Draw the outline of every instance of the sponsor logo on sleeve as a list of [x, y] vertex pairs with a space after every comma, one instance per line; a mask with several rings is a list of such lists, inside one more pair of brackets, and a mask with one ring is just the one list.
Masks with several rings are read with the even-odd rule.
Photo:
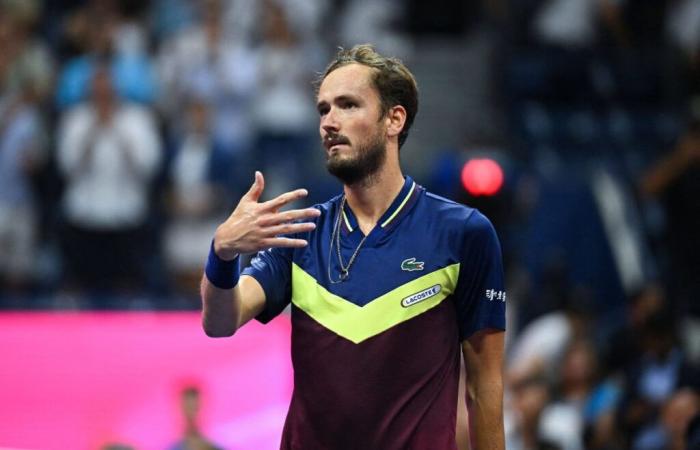
[[498, 301], [505, 302], [506, 300], [506, 292], [504, 291], [497, 290], [491, 289], [487, 289], [485, 294], [487, 299], [490, 301]]

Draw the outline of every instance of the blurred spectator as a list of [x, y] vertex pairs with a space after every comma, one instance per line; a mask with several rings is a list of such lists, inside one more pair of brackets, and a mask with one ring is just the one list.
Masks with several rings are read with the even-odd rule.
[[516, 96], [526, 96], [556, 104], [563, 102], [570, 104], [591, 102], [600, 87], [595, 84], [593, 60], [595, 56], [593, 51], [599, 42], [599, 26], [602, 7], [610, 0], [567, 0], [515, 1], [511, 0], [512, 13], [515, 17], [513, 46], [517, 49], [508, 68], [508, 83]]
[[683, 84], [680, 83], [682, 102], [686, 102], [696, 109], [700, 109], [700, 0], [676, 0], [671, 4], [666, 23], [666, 32], [671, 43], [678, 50], [680, 68]]
[[159, 51], [159, 70], [163, 84], [162, 106], [166, 117], [174, 128], [181, 127], [185, 118], [180, 114], [188, 98], [193, 95], [208, 99], [212, 108], [212, 131], [214, 140], [232, 153], [248, 157], [254, 134], [251, 112], [252, 102], [257, 89], [258, 69], [257, 59], [248, 42], [232, 38], [233, 30], [225, 29], [223, 21], [224, 5], [221, 0], [203, 0], [198, 4], [199, 22], [188, 28], [176, 33], [162, 45]]
[[48, 95], [53, 79], [53, 65], [46, 46], [36, 38], [34, 29], [41, 13], [41, 2], [34, 0], [3, 0], [0, 4], [0, 91], [6, 93], [11, 92], [15, 93], [20, 92], [29, 102], [40, 102]]
[[173, 153], [167, 176], [167, 221], [164, 237], [164, 248], [168, 270], [174, 277], [175, 285], [185, 292], [196, 293], [201, 276], [201, 266], [207, 255], [209, 243], [217, 226], [229, 214], [235, 199], [245, 193], [236, 181], [245, 178], [248, 182], [253, 172], [242, 169], [248, 166], [234, 160], [231, 154], [223, 149], [211, 138], [209, 105], [201, 100], [193, 97], [188, 102], [185, 113], [187, 121], [184, 133], [175, 138]]
[[553, 443], [564, 450], [578, 450], [583, 449], [584, 409], [596, 381], [598, 364], [596, 354], [591, 342], [579, 337], [571, 342], [563, 355], [561, 368], [556, 385], [557, 389], [553, 401], [548, 404], [542, 412], [539, 425], [539, 435], [542, 440]]
[[672, 62], [673, 55], [669, 53], [665, 30], [665, 22], [671, 0], [530, 0], [526, 1], [511, 1], [516, 16], [514, 45], [521, 48], [514, 54], [513, 85], [518, 89], [527, 88], [539, 97], [553, 103], [573, 100], [582, 105], [609, 105], [623, 102], [630, 105], [650, 104], [657, 105], [678, 101], [679, 74]]
[[671, 5], [676, 0], [606, 0], [602, 15], [604, 33], [602, 50], [608, 52], [608, 64], [613, 82], [616, 101], [637, 106], [643, 104], [662, 105], [678, 101], [676, 92], [681, 81], [674, 63], [675, 56], [670, 52], [669, 43], [666, 38], [665, 23]]
[[39, 208], [33, 185], [33, 179], [46, 161], [45, 146], [45, 131], [36, 105], [31, 102], [32, 93], [26, 91], [14, 92], [4, 89], [0, 94], [0, 282], [6, 289], [20, 291], [29, 287], [34, 280], [34, 271], [38, 253], [38, 232]]
[[150, 9], [149, 25], [158, 42], [167, 40], [175, 33], [179, 32], [192, 25], [195, 20], [195, 2], [188, 0], [154, 0]]
[[649, 199], [659, 199], [664, 210], [666, 222], [660, 256], [668, 259], [669, 264], [664, 269], [669, 296], [674, 311], [678, 317], [684, 317], [686, 347], [694, 361], [700, 361], [700, 303], [697, 296], [700, 291], [700, 240], [697, 235], [700, 228], [700, 120], [694, 119], [679, 138], [675, 147], [644, 174], [640, 182], [641, 192]]
[[698, 448], [696, 447], [686, 447], [686, 438], [688, 429], [691, 421], [700, 411], [700, 397], [697, 390], [686, 388], [677, 391], [669, 401], [664, 406], [662, 413], [662, 423], [666, 432], [667, 442], [666, 448], [670, 450], [680, 450]]
[[660, 48], [664, 43], [664, 23], [668, 7], [672, 0], [603, 0], [603, 18], [608, 34], [609, 43], [625, 49]]
[[[329, 35], [324, 35], [321, 42], [320, 27], [330, 24], [328, 14], [332, 12], [333, 16], [339, 16], [338, 2], [327, 0], [228, 0], [223, 3], [224, 26], [233, 35], [233, 39], [252, 43], [259, 41], [264, 33], [264, 27], [259, 26], [271, 12], [269, 9], [274, 2], [274, 7], [282, 9], [287, 19], [301, 40], [316, 46], [324, 46], [318, 49], [324, 53], [329, 42]], [[325, 64], [325, 55], [319, 55], [315, 57]], [[332, 48], [337, 44], [331, 43]]]
[[125, 289], [143, 287], [145, 265], [148, 256], [147, 225], [149, 218], [149, 190], [151, 181], [159, 167], [161, 159], [161, 144], [151, 112], [140, 106], [122, 103], [115, 95], [108, 67], [99, 66], [94, 76], [90, 101], [72, 108], [65, 113], [58, 131], [57, 162], [66, 185], [62, 200], [64, 226], [62, 239], [67, 277], [79, 288]]
[[532, 24], [532, 32], [537, 42], [554, 46], [559, 48], [580, 49], [591, 48], [597, 43], [599, 18], [601, 9], [609, 0], [592, 1], [588, 0], [544, 0], [535, 12]]
[[586, 335], [586, 330], [590, 323], [590, 309], [589, 302], [583, 293], [567, 294], [561, 308], [538, 317], [523, 328], [514, 341], [508, 360], [507, 378], [510, 383], [517, 384], [523, 380], [542, 377], [554, 382], [559, 369], [558, 365], [570, 343], [575, 339]]
[[100, 447], [100, 450], [136, 450], [135, 448], [129, 445], [120, 443], [109, 443]]
[[38, 104], [47, 94], [52, 79], [50, 57], [42, 43], [35, 38], [33, 31], [42, 8], [38, 1], [19, 1], [5, 0], [0, 3], [0, 283], [7, 290], [21, 293], [31, 286], [34, 281], [38, 250], [40, 205], [35, 190], [36, 179], [46, 165], [46, 132]]
[[199, 389], [195, 387], [188, 387], [181, 392], [181, 404], [184, 422], [184, 432], [181, 440], [169, 448], [169, 450], [216, 450], [220, 448], [206, 439], [202, 434], [198, 423], [201, 406], [201, 397]]
[[273, 0], [264, 2], [266, 12], [263, 25], [264, 34], [262, 43], [258, 50], [260, 67], [259, 88], [253, 111], [258, 134], [255, 152], [256, 167], [265, 173], [266, 179], [272, 181], [266, 187], [266, 196], [272, 197], [295, 188], [308, 178], [309, 160], [316, 156], [317, 138], [315, 108], [310, 90], [314, 75], [309, 62], [313, 60], [312, 48], [301, 37], [300, 33], [293, 29], [285, 10]]
[[617, 427], [616, 416], [622, 393], [620, 384], [616, 376], [599, 380], [589, 396], [583, 409], [584, 429], [582, 437], [585, 449], [608, 450], [618, 449], [622, 447], [622, 438]]
[[605, 366], [609, 373], [613, 374], [622, 372], [628, 366], [641, 358], [641, 341], [643, 328], [649, 319], [663, 310], [668, 306], [662, 287], [655, 283], [649, 283], [628, 298], [626, 321], [619, 324], [601, 344]]
[[686, 447], [686, 433], [691, 420], [700, 410], [700, 397], [695, 390], [687, 388], [676, 392], [662, 405], [660, 417], [654, 425], [645, 430], [635, 441], [633, 445], [633, 450], [680, 450], [692, 449], [696, 447]]
[[625, 379], [625, 391], [620, 412], [620, 427], [629, 438], [629, 444], [633, 448], [656, 448], [646, 446], [652, 436], [657, 435], [658, 423], [663, 406], [674, 394], [676, 390], [686, 387], [697, 389], [700, 385], [700, 374], [694, 366], [690, 364], [682, 349], [678, 344], [676, 334], [676, 325], [669, 313], [658, 313], [649, 318], [644, 326], [641, 345], [642, 349], [641, 358], [626, 368]]
[[[410, 41], [401, 33], [401, 22], [406, 6], [403, 2], [395, 0], [350, 0], [345, 2], [342, 14], [336, 16], [338, 39], [341, 44], [348, 47], [361, 43], [370, 42], [380, 51], [388, 53], [404, 59], [410, 56], [411, 48]], [[432, 4], [428, 9], [433, 9], [436, 5]]]
[[542, 412], [550, 400], [550, 390], [547, 381], [543, 378], [536, 378], [524, 379], [513, 385], [510, 390], [511, 395], [509, 406], [506, 410], [512, 412], [512, 420], [506, 420], [506, 448], [510, 450], [533, 450], [541, 448], [542, 443], [539, 436], [539, 420]]
[[76, 55], [66, 62], [60, 73], [56, 93], [56, 102], [59, 108], [66, 108], [84, 100], [89, 93], [88, 88], [97, 65], [107, 64], [110, 69], [117, 94], [125, 100], [144, 103], [151, 103], [155, 100], [157, 92], [155, 72], [146, 50], [146, 32], [136, 18], [124, 16], [117, 0], [92, 0], [83, 7], [73, 12], [66, 21], [64, 34], [67, 40], [72, 43]]
[[700, 1], [696, 0], [676, 0], [671, 2], [670, 8], [666, 18], [665, 30], [668, 37], [689, 59], [695, 60], [696, 63], [700, 64], [700, 28]]

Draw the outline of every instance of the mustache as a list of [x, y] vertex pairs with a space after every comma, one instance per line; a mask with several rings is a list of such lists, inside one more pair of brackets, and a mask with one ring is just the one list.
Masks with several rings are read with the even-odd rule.
[[335, 145], [343, 144], [346, 145], [350, 145], [350, 140], [346, 137], [342, 135], [338, 134], [327, 134], [322, 140], [322, 145], [327, 149], [329, 149]]

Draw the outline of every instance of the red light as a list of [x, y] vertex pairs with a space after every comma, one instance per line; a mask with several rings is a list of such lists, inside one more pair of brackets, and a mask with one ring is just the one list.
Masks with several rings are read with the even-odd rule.
[[503, 185], [504, 176], [503, 171], [498, 163], [491, 159], [471, 159], [464, 166], [461, 173], [461, 179], [463, 187], [473, 196], [491, 196], [497, 193]]

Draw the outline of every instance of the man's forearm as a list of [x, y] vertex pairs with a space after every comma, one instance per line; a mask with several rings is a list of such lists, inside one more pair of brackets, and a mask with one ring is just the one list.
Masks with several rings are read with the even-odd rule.
[[657, 196], [663, 193], [667, 188], [671, 184], [682, 175], [688, 166], [688, 164], [681, 152], [676, 151], [656, 165], [642, 178], [641, 187], [642, 193], [649, 196]]
[[211, 337], [226, 337], [231, 336], [236, 332], [238, 325], [238, 309], [234, 298], [236, 287], [232, 289], [221, 289], [216, 287], [204, 276], [201, 283], [201, 294], [203, 307], [202, 320], [204, 330], [207, 335]]
[[483, 382], [468, 383], [467, 392], [467, 404], [469, 419], [469, 426], [471, 450], [505, 450], [503, 415], [503, 387], [502, 382], [490, 380]]

